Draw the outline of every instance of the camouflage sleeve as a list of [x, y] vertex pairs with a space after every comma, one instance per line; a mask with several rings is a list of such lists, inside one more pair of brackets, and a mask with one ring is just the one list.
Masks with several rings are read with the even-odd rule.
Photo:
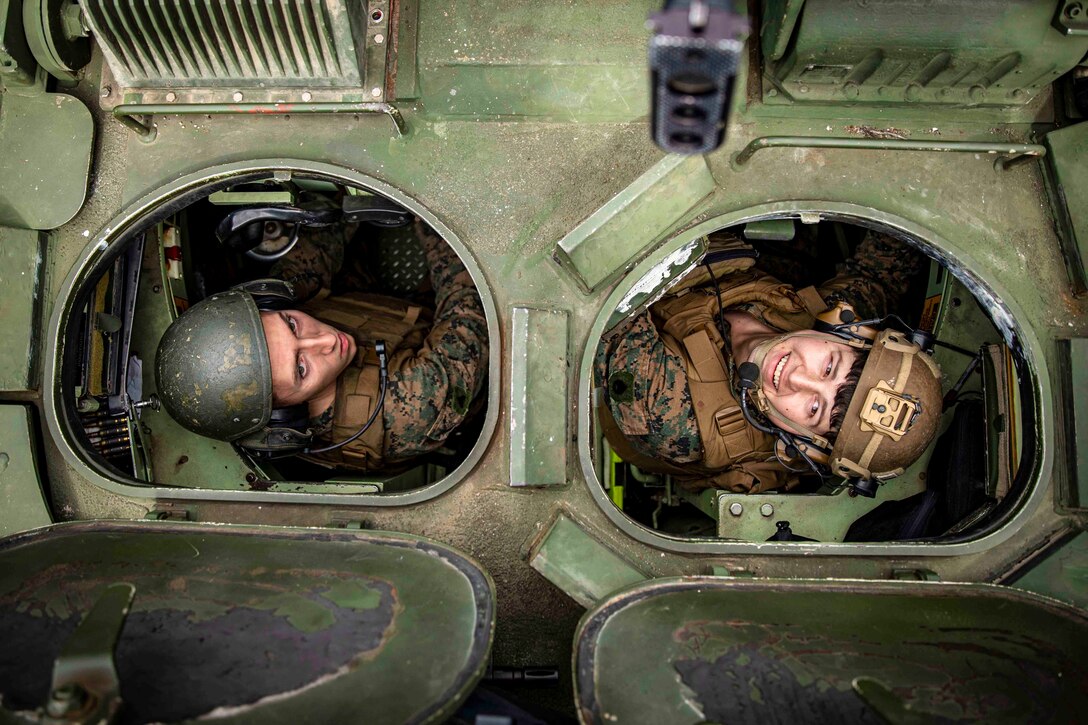
[[702, 460], [703, 454], [695, 412], [683, 360], [667, 348], [649, 313], [645, 312], [631, 320], [623, 331], [601, 342], [596, 355], [594, 369], [595, 385], [604, 388], [608, 406], [619, 430], [638, 453], [673, 464], [683, 464]]
[[333, 277], [343, 264], [346, 243], [357, 225], [337, 225], [332, 227], [303, 229], [296, 245], [288, 254], [273, 264], [270, 275], [291, 283], [295, 290], [296, 298], [300, 303], [310, 300], [322, 290], [331, 288]]
[[830, 306], [841, 300], [853, 305], [863, 319], [881, 317], [897, 310], [899, 301], [913, 277], [922, 270], [926, 256], [909, 245], [881, 232], [869, 231], [853, 257], [838, 267], [839, 274], [818, 288], [819, 293]]
[[482, 303], [473, 281], [464, 265], [450, 246], [422, 222], [417, 222], [417, 229], [429, 266], [436, 297], [435, 321], [422, 347], [392, 373], [383, 416], [386, 429], [385, 454], [388, 461], [402, 460], [437, 449], [466, 417], [474, 400], [482, 389], [488, 362], [488, 330]]

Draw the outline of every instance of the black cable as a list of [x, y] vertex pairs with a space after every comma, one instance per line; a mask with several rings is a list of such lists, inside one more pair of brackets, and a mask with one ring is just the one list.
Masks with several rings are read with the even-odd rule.
[[948, 392], [944, 397], [942, 403], [942, 412], [948, 410], [952, 405], [956, 403], [959, 397], [959, 391], [966, 383], [969, 377], [978, 367], [982, 360], [982, 352], [980, 351], [967, 366], [956, 383]]
[[726, 330], [726, 323], [724, 315], [722, 296], [719, 283], [714, 274], [710, 263], [704, 259], [703, 263], [706, 268], [715, 289], [718, 302], [719, 331], [722, 337], [723, 343], [729, 344], [729, 335]]
[[[742, 414], [747, 422], [761, 432], [771, 435], [781, 442], [788, 448], [792, 448], [812, 470], [818, 476], [822, 479], [827, 478], [820, 466], [798, 446], [797, 441], [800, 440], [811, 445], [815, 445], [813, 441], [809, 438], [792, 434], [780, 428], [760, 422], [756, 415], [749, 409], [749, 391], [742, 381], [742, 388], [740, 396]], [[784, 462], [776, 449], [775, 455], [780, 464], [789, 471], [800, 473], [805, 469], [795, 469]]]
[[935, 339], [934, 343], [941, 346], [966, 356], [974, 358], [978, 356], [978, 353], [974, 353], [964, 348]]
[[[889, 320], [893, 320], [898, 323], [900, 331], [907, 333], [912, 333], [917, 329], [911, 327], [901, 318], [897, 315], [891, 314], [881, 318], [874, 318], [866, 320], [856, 321], [842, 325], [834, 325], [835, 330], [859, 339], [863, 339], [858, 336], [846, 332], [845, 328], [857, 326], [882, 327], [886, 326]], [[978, 353], [969, 350], [934, 338], [933, 343], [972, 358], [976, 357]]]
[[353, 435], [341, 442], [317, 449], [307, 448], [303, 453], [312, 454], [323, 453], [343, 447], [353, 442], [366, 432], [375, 421], [378, 415], [382, 412], [386, 395], [388, 382], [388, 373], [386, 351], [384, 341], [378, 340], [375, 344], [375, 349], [379, 359], [380, 392], [378, 401], [365, 424]]

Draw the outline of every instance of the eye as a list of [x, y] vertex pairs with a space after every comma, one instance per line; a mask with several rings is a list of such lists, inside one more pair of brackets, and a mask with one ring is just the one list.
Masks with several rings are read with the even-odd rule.
[[297, 337], [298, 335], [297, 322], [293, 317], [289, 316], [285, 316], [285, 320], [293, 334]]
[[833, 366], [833, 362], [831, 358], [829, 358], [826, 367], [824, 374], [825, 378], [826, 377], [830, 376]]
[[306, 372], [307, 372], [305, 363], [300, 356], [297, 360], [297, 369], [300, 380], [306, 378]]
[[816, 417], [819, 411], [819, 403], [816, 399], [811, 403], [810, 410], [810, 416], [814, 418]]

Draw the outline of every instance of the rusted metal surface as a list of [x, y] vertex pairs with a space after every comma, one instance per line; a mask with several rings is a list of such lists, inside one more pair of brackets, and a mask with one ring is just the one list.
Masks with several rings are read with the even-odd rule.
[[[1083, 612], [1047, 600], [997, 587], [920, 582], [838, 583], [819, 581], [732, 581], [712, 578], [661, 579], [610, 596], [582, 620], [576, 644], [576, 686], [580, 717], [585, 722], [759, 723], [778, 722], [880, 722], [902, 710], [935, 722], [1006, 721], [1035, 722], [1074, 719], [1088, 704], [1088, 671], [1081, 655], [1088, 642], [1088, 619]], [[859, 677], [874, 680], [876, 686], [855, 687]]]
[[[29, 710], [42, 705], [49, 695], [53, 661], [107, 585], [120, 580], [135, 585], [136, 595], [116, 649], [115, 660], [123, 706], [118, 722], [177, 721], [216, 712], [218, 716], [242, 715], [267, 706], [330, 714], [349, 704], [375, 713], [371, 721], [401, 722], [438, 720], [465, 695], [482, 673], [494, 623], [489, 579], [473, 563], [448, 549], [414, 537], [316, 532], [263, 536], [255, 532], [221, 532], [194, 525], [165, 524], [150, 533], [135, 526], [73, 526], [8, 541], [0, 551], [0, 639], [6, 643], [0, 658], [0, 694], [7, 709]], [[310, 691], [331, 710], [311, 711]], [[426, 665], [415, 657], [426, 648]], [[416, 695], [405, 699], [403, 687]]]

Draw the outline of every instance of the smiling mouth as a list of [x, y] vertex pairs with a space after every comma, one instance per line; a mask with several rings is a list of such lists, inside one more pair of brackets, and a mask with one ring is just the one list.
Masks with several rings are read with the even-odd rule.
[[774, 370], [772, 377], [772, 384], [776, 392], [778, 391], [784, 369], [787, 361], [791, 355], [791, 353], [787, 353], [780, 358], [780, 359]]

